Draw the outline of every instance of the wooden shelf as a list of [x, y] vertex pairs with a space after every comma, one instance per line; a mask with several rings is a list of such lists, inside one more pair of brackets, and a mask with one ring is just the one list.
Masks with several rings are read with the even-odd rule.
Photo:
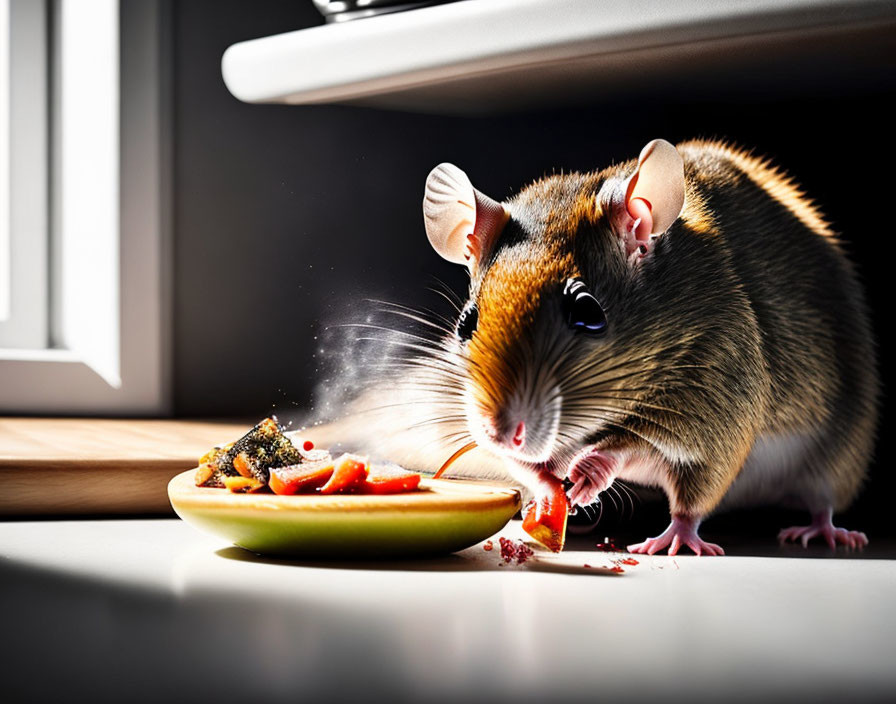
[[212, 447], [239, 438], [252, 427], [252, 423], [166, 420], [2, 418], [0, 424], [0, 515], [25, 515], [171, 513], [166, 484], [173, 476], [196, 465], [199, 457]]
[[871, 0], [645, 0], [626, 2], [588, 0], [469, 0], [345, 23], [325, 25], [235, 44], [222, 57], [222, 76], [233, 95], [246, 102], [275, 102], [291, 104], [349, 103], [416, 111], [468, 114], [550, 105], [599, 91], [613, 93], [648, 75], [655, 85], [671, 77], [685, 78], [761, 64], [768, 76], [782, 71], [794, 56], [816, 53], [840, 64], [852, 60], [843, 46], [867, 46], [870, 41], [892, 44], [896, 22], [896, 3]]

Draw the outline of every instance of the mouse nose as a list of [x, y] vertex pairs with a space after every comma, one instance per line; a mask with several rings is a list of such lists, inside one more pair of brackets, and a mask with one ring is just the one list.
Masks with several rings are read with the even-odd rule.
[[526, 440], [526, 426], [524, 421], [519, 421], [515, 428], [509, 429], [505, 431], [500, 430], [496, 422], [492, 420], [483, 419], [481, 426], [483, 432], [488, 439], [498, 445], [502, 445], [516, 450], [520, 450], [524, 447]]
[[521, 449], [525, 443], [526, 428], [524, 422], [520, 420], [511, 439], [511, 445], [516, 449]]

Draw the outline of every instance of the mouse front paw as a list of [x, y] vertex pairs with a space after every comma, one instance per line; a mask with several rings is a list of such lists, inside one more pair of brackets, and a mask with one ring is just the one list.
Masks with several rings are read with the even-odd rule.
[[595, 502], [601, 492], [607, 489], [612, 483], [616, 475], [617, 460], [613, 455], [597, 450], [594, 446], [589, 446], [577, 453], [570, 463], [567, 472], [567, 478], [573, 485], [567, 493], [571, 506], [587, 506]]
[[692, 517], [680, 516], [673, 516], [670, 524], [662, 534], [639, 543], [627, 546], [629, 552], [640, 554], [654, 554], [668, 547], [668, 555], [672, 556], [677, 555], [682, 546], [687, 546], [697, 555], [724, 555], [724, 551], [719, 545], [707, 542], [701, 539], [697, 532], [700, 520]]

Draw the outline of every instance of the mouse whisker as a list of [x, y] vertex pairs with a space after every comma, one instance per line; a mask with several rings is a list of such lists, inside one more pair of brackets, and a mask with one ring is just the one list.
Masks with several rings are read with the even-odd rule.
[[393, 315], [414, 321], [432, 329], [436, 330], [441, 334], [452, 333], [454, 329], [456, 322], [433, 311], [426, 309], [417, 310], [400, 304], [367, 299], [384, 307], [378, 309], [378, 312], [389, 315]]
[[[594, 432], [597, 427], [594, 420], [601, 422], [608, 427], [616, 427], [620, 430], [640, 438], [652, 445], [656, 438], [650, 438], [627, 426], [621, 426], [613, 423], [611, 417], [601, 416], [600, 411], [609, 412], [617, 416], [622, 414], [616, 409], [594, 406], [588, 408], [589, 414], [577, 413], [564, 413], [564, 420], [568, 425], [575, 426], [586, 436]], [[675, 432], [655, 419], [631, 413], [625, 415], [658, 428], [668, 435], [675, 436]], [[581, 420], [587, 421], [589, 425], [584, 425]]]
[[631, 511], [628, 517], [633, 518], [635, 513], [635, 499], [641, 500], [637, 495], [624, 481], [618, 479], [614, 482], [622, 492], [624, 496], [628, 498], [631, 507]]
[[458, 449], [469, 443], [471, 439], [468, 433], [461, 431], [457, 431], [435, 438], [425, 440], [417, 445], [419, 451], [428, 450], [431, 448], [437, 451], [439, 455], [443, 454], [448, 456]]
[[426, 371], [450, 376], [452, 380], [462, 382], [466, 380], [466, 375], [463, 370], [449, 360], [444, 360], [436, 358], [416, 358], [411, 360], [397, 360], [385, 361], [375, 365], [371, 365], [372, 368], [379, 368], [392, 370], [397, 372], [418, 370], [422, 372]]
[[571, 405], [575, 405], [575, 401], [582, 401], [582, 405], [587, 406], [586, 402], [591, 400], [604, 401], [628, 401], [636, 403], [637, 407], [665, 412], [684, 417], [689, 417], [681, 410], [650, 403], [634, 397], [618, 396], [619, 395], [609, 396], [603, 393], [598, 393], [593, 395], [587, 395], [582, 394], [578, 399], [573, 395]]
[[445, 415], [432, 417], [409, 424], [404, 427], [407, 429], [413, 429], [425, 427], [433, 425], [444, 424], [452, 422], [464, 422], [466, 417], [453, 414], [450, 415]]
[[[333, 326], [333, 327], [342, 328], [373, 330], [380, 332], [384, 332], [390, 335], [398, 335], [414, 339], [421, 343], [429, 346], [433, 349], [439, 350], [444, 349], [439, 340], [434, 340], [412, 332], [387, 327], [370, 323], [346, 323]], [[374, 340], [388, 344], [394, 344], [398, 342], [390, 339], [369, 338]]]
[[619, 504], [616, 497], [617, 493], [612, 483], [604, 492], [604, 495], [608, 497], [612, 503], [615, 511], [618, 513], [620, 509], [619, 508]]
[[427, 287], [428, 290], [441, 296], [453, 306], [459, 315], [463, 307], [464, 302], [451, 286], [441, 279], [435, 276], [430, 276], [436, 285]]
[[429, 355], [436, 354], [443, 351], [441, 348], [433, 347], [428, 347], [417, 343], [405, 342], [398, 340], [391, 340], [387, 341], [374, 337], [365, 337], [363, 336], [355, 338], [356, 341], [386, 342], [390, 345], [405, 349], [417, 351]]

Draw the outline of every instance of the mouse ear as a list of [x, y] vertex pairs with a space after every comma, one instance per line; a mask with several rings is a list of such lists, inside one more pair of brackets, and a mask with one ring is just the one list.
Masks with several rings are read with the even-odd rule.
[[627, 183], [625, 201], [628, 212], [637, 223], [634, 231], [638, 240], [645, 240], [651, 235], [663, 234], [679, 216], [683, 208], [685, 195], [684, 167], [682, 157], [672, 144], [662, 139], [656, 139], [647, 144], [641, 151], [636, 170]]
[[471, 269], [486, 255], [509, 218], [509, 214], [504, 206], [476, 190], [462, 170], [450, 163], [443, 163], [432, 170], [426, 181], [423, 205], [424, 220], [428, 238], [436, 252], [449, 261], [466, 265]]

